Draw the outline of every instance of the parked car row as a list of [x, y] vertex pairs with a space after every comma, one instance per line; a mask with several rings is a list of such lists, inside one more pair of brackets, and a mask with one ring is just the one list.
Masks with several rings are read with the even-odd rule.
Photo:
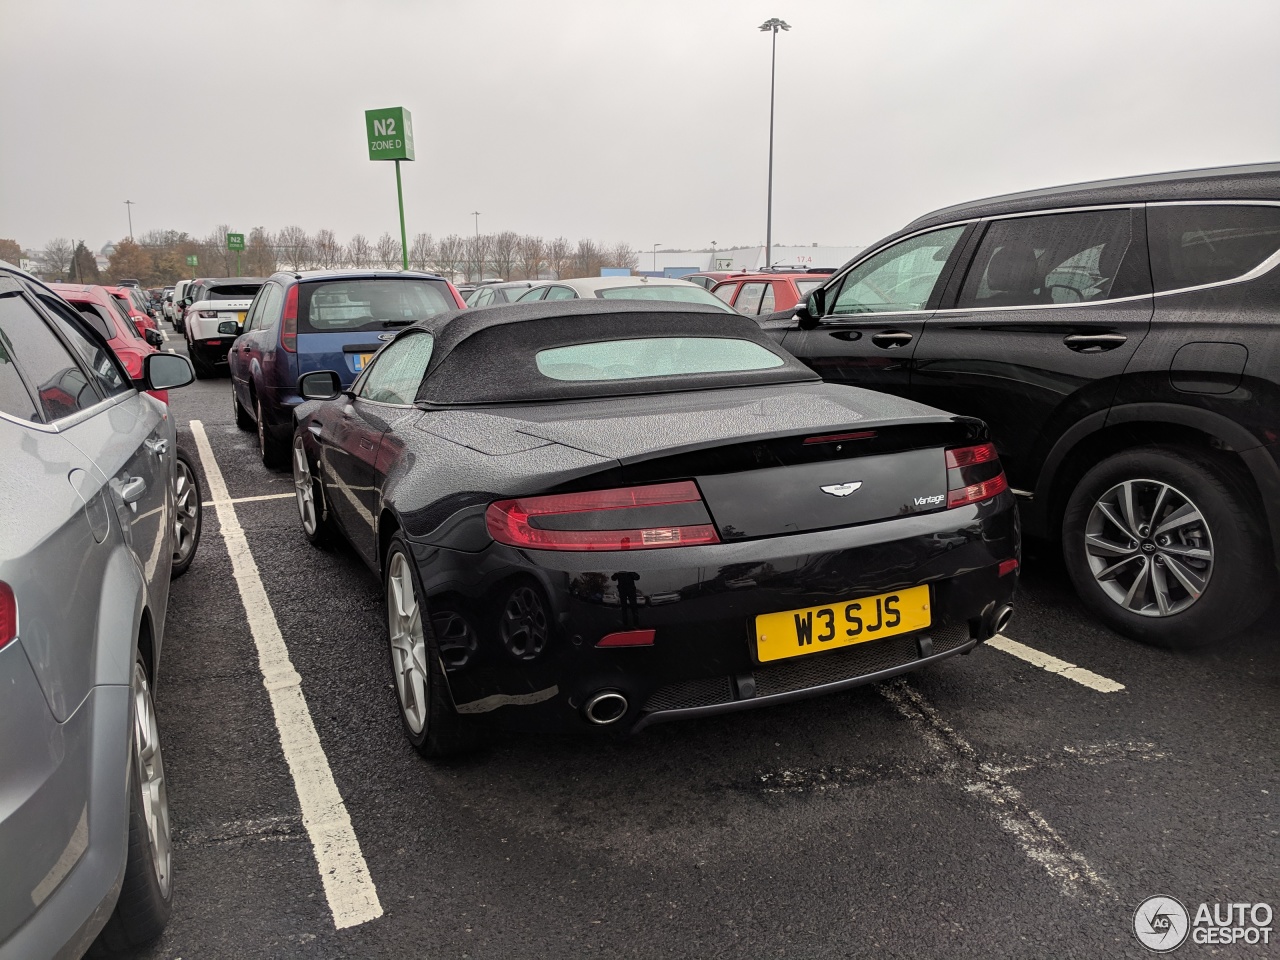
[[170, 579], [188, 569], [199, 541], [201, 495], [192, 464], [177, 447], [175, 424], [164, 402], [168, 392], [193, 380], [188, 359], [156, 349], [139, 331], [114, 288], [73, 285], [48, 286], [8, 264], [0, 264], [0, 490], [0, 501], [23, 506], [0, 514], [0, 725], [7, 733], [0, 748], [0, 855], [6, 880], [0, 887], [0, 959], [80, 955], [94, 943], [98, 955], [128, 955], [161, 933], [173, 904], [172, 847], [165, 773], [154, 701], [165, 631]]

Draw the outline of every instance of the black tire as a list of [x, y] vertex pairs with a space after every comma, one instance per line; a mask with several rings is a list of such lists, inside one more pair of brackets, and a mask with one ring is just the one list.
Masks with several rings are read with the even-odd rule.
[[[327, 499], [317, 470], [307, 451], [302, 435], [297, 432], [294, 439], [291, 455], [291, 467], [294, 481], [296, 500], [303, 534], [311, 544], [322, 549], [328, 547], [334, 540], [337, 534], [333, 520], [327, 508]], [[311, 494], [310, 506], [311, 516], [309, 521], [302, 491], [309, 487]]]
[[190, 568], [198, 548], [202, 529], [202, 510], [203, 494], [193, 460], [184, 449], [178, 447], [175, 484], [175, 551], [170, 580], [179, 578]]
[[[455, 709], [442, 666], [437, 641], [426, 609], [417, 567], [407, 543], [398, 531], [393, 537], [387, 555], [384, 576], [384, 607], [387, 611], [388, 643], [389, 660], [402, 728], [411, 745], [424, 757], [435, 758], [457, 755], [475, 749], [481, 741], [481, 731], [478, 724], [459, 715]], [[425, 721], [417, 731], [403, 696], [396, 648], [392, 643], [392, 578], [398, 572], [397, 557], [405, 563], [418, 606], [425, 651]]]
[[264, 419], [260, 400], [255, 397], [254, 401], [259, 450], [262, 464], [270, 469], [280, 469], [285, 465], [287, 450], [286, 446], [273, 436]]
[[189, 341], [188, 346], [188, 351], [192, 364], [196, 378], [202, 380], [214, 378], [215, 373], [212, 367], [208, 362], [193, 345]]
[[[1117, 632], [1146, 644], [1173, 649], [1189, 649], [1214, 643], [1247, 628], [1267, 609], [1276, 583], [1265, 521], [1251, 505], [1248, 482], [1229, 460], [1207, 451], [1176, 447], [1144, 447], [1116, 454], [1091, 468], [1072, 491], [1062, 520], [1063, 559], [1079, 596], [1096, 616]], [[1106, 518], [1099, 501], [1120, 489], [1134, 489], [1137, 531], [1116, 553], [1086, 549], [1086, 533], [1104, 531], [1108, 541], [1125, 539], [1122, 525]], [[1157, 536], [1166, 523], [1145, 524], [1144, 492], [1154, 492], [1167, 485], [1171, 489], [1159, 514], [1167, 521], [1174, 504], [1187, 503], [1187, 518], [1199, 513], [1202, 522], [1188, 521], [1168, 535]], [[1172, 612], [1161, 614], [1153, 599], [1144, 606], [1145, 614], [1126, 608], [1117, 595], [1133, 585], [1136, 570], [1149, 576], [1130, 605], [1139, 606], [1141, 595], [1153, 597], [1157, 574], [1168, 587], [1165, 598], [1186, 606], [1168, 605]], [[1197, 596], [1175, 576], [1174, 563], [1183, 576], [1189, 573], [1204, 584]], [[1094, 566], [1112, 566], [1126, 565], [1116, 574], [1098, 579]], [[1111, 513], [1127, 523], [1122, 507], [1111, 507]], [[1197, 557], [1189, 561], [1187, 535]], [[1162, 542], [1173, 552], [1166, 555]], [[1127, 480], [1136, 486], [1123, 488]]]
[[239, 402], [233, 380], [231, 393], [235, 417], [235, 423], [238, 428], [244, 431], [249, 431], [253, 429], [255, 425], [253, 417], [249, 414]]
[[[130, 798], [126, 868], [119, 898], [112, 913], [89, 954], [98, 957], [132, 956], [142, 946], [156, 939], [162, 933], [171, 913], [173, 892], [171, 856], [164, 858], [166, 868], [162, 874], [148, 824], [142, 784], [145, 766], [140, 753], [137, 732], [131, 734], [131, 756], [128, 786]], [[146, 667], [140, 656], [135, 667], [134, 703], [139, 695], [139, 674], [141, 674], [141, 695], [150, 700], [150, 688], [146, 680]], [[164, 770], [157, 741], [151, 764], [159, 763], [162, 782]], [[165, 799], [164, 836], [169, 837], [167, 803]], [[130, 731], [136, 731], [136, 722], [130, 725]], [[149, 706], [154, 719], [154, 702]]]

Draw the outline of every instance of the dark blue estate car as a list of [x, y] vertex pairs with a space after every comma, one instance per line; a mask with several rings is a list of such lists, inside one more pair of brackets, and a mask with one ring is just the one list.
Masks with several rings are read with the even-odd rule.
[[339, 371], [343, 387], [349, 387], [377, 350], [403, 326], [466, 306], [453, 285], [442, 277], [423, 273], [377, 270], [278, 272], [264, 284], [248, 311], [242, 329], [231, 320], [225, 333], [240, 333], [228, 356], [237, 426], [247, 430], [257, 426], [261, 457], [265, 465], [278, 466], [286, 457], [293, 430], [292, 409], [303, 401], [296, 391], [299, 376], [314, 369]]

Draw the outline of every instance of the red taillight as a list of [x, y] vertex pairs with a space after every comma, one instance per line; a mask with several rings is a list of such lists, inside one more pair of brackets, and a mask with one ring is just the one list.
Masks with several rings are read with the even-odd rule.
[[16, 602], [12, 589], [7, 583], [0, 581], [0, 650], [6, 646], [16, 638], [18, 624]]
[[1019, 560], [1015, 558], [1011, 558], [1000, 562], [998, 566], [998, 576], [1003, 577], [1015, 572], [1019, 569]]
[[222, 340], [206, 340], [203, 345], [210, 346], [222, 346]]
[[878, 433], [874, 430], [847, 433], [807, 437], [803, 442], [804, 445], [819, 444], [874, 438]]
[[1001, 467], [996, 449], [991, 443], [946, 450], [948, 484], [947, 507], [952, 508], [987, 500], [1008, 489], [1007, 481]]
[[[491, 503], [486, 512], [486, 526], [495, 541], [513, 546], [564, 551], [604, 551], [646, 549], [720, 543], [714, 526], [709, 523], [655, 523], [651, 512], [645, 518], [648, 522], [642, 526], [637, 523], [640, 518], [627, 512], [635, 509], [703, 503], [697, 485], [691, 481], [677, 482], [597, 491], [528, 497]], [[615, 518], [599, 518], [592, 526], [607, 526], [611, 529], [559, 529], [538, 525], [539, 519], [604, 512], [621, 511]]]
[[297, 329], [298, 287], [296, 283], [288, 289], [283, 310], [280, 341], [282, 349], [291, 353], [296, 353]]

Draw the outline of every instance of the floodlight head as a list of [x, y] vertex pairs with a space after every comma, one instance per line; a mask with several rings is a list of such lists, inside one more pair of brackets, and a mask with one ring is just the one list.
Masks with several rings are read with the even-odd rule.
[[759, 27], [760, 32], [772, 32], [776, 33], [779, 29], [786, 31], [791, 30], [790, 25], [778, 18], [771, 18]]

